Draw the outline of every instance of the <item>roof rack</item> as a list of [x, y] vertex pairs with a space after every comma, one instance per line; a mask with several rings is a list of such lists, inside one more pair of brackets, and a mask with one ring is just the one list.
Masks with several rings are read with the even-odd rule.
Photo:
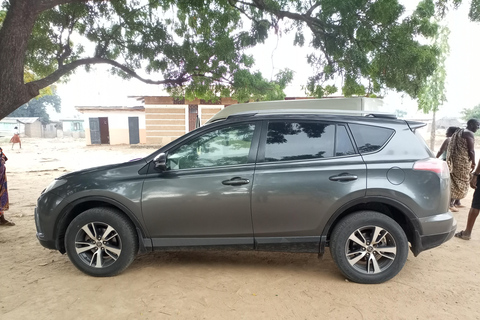
[[378, 118], [397, 119], [396, 115], [392, 113], [378, 111], [366, 110], [349, 110], [327, 109], [264, 109], [262, 110], [252, 110], [244, 112], [235, 113], [227, 116], [227, 119], [237, 117], [244, 117], [253, 116], [257, 114], [283, 114], [287, 113], [294, 114], [321, 114], [344, 115], [349, 115], [371, 117]]

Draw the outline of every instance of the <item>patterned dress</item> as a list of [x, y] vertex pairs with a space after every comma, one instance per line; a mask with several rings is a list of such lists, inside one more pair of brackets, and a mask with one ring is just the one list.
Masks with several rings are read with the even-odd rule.
[[0, 161], [0, 217], [3, 213], [3, 212], [8, 210], [9, 208], [9, 200], [8, 195], [7, 182], [6, 171], [5, 162], [7, 158], [0, 147], [0, 155], [3, 161]]
[[462, 137], [465, 129], [458, 129], [452, 136], [447, 149], [447, 155], [446, 160], [450, 171], [451, 185], [451, 199], [463, 199], [467, 195], [469, 188], [471, 165], [472, 164], [468, 154], [468, 149], [466, 139]]

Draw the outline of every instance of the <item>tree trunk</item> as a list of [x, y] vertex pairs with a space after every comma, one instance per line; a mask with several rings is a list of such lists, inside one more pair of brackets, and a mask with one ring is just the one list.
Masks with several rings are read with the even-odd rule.
[[25, 54], [29, 38], [32, 32], [35, 21], [38, 14], [37, 5], [37, 0], [12, 0], [0, 32], [0, 120], [6, 116], [26, 102], [39, 94], [39, 88], [35, 85], [29, 85], [24, 83], [24, 70]]
[[430, 148], [433, 152], [435, 149], [436, 129], [436, 111], [433, 111], [433, 115], [431, 127], [430, 138]]

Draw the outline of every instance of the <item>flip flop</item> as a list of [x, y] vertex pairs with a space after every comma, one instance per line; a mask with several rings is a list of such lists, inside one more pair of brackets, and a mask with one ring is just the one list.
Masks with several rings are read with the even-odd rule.
[[456, 232], [454, 236], [461, 239], [466, 240], [470, 240], [471, 238], [471, 236], [468, 236], [464, 234], [464, 231], [461, 231], [457, 233]]
[[6, 222], [2, 222], [1, 221], [0, 226], [13, 226], [16, 224], [10, 221], [4, 221]]
[[449, 207], [450, 211], [455, 212], [459, 212], [459, 209], [455, 207], [450, 207], [450, 209]]

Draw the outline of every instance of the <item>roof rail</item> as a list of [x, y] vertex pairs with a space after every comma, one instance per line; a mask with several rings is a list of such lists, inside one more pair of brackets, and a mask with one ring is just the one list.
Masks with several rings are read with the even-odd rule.
[[228, 118], [253, 116], [257, 114], [283, 114], [287, 113], [296, 114], [321, 114], [344, 115], [351, 115], [381, 118], [393, 119], [397, 119], [396, 115], [392, 113], [378, 111], [366, 110], [349, 110], [327, 109], [266, 109], [262, 110], [253, 110], [232, 114], [227, 117]]

